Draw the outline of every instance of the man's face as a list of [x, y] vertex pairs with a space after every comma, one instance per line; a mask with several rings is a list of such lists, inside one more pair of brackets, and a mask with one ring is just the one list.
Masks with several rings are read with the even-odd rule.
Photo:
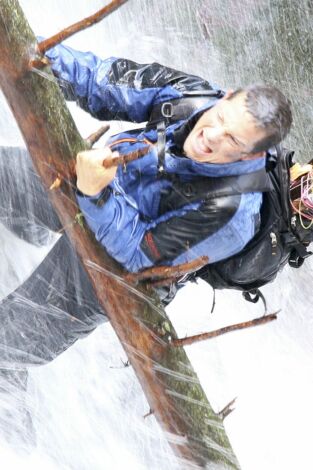
[[252, 117], [247, 110], [245, 104], [245, 92], [238, 95], [230, 100], [226, 98], [230, 95], [228, 94], [213, 107], [204, 113], [188, 136], [184, 144], [184, 151], [187, 157], [199, 162], [220, 163], [228, 163], [241, 160], [257, 158], [263, 156], [265, 152], [251, 153], [255, 143], [265, 136], [264, 130], [257, 128]]

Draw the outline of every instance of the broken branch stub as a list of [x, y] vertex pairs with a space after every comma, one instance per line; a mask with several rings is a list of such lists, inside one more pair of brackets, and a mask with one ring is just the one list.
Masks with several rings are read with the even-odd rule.
[[110, 129], [110, 124], [106, 124], [98, 129], [97, 131], [88, 136], [85, 140], [87, 145], [91, 148], [92, 148], [95, 143]]

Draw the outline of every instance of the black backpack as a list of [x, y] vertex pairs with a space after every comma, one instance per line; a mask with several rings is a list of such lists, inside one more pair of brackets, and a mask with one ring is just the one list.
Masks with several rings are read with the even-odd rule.
[[[229, 183], [235, 177], [219, 178], [218, 187], [214, 194], [208, 192], [207, 197], [216, 197], [242, 193], [256, 190], [263, 191], [263, 202], [261, 208], [261, 224], [257, 233], [241, 252], [227, 259], [207, 265], [196, 272], [183, 278], [183, 282], [200, 278], [206, 281], [215, 289], [234, 289], [241, 290], [246, 300], [256, 303], [260, 297], [265, 302], [259, 288], [274, 280], [278, 273], [287, 263], [294, 268], [299, 268], [307, 257], [313, 254], [306, 249], [313, 238], [313, 231], [303, 229], [297, 215], [292, 214], [290, 203], [290, 181], [289, 170], [293, 163], [292, 159], [295, 152], [277, 146], [268, 152], [266, 169], [271, 185], [263, 190], [260, 176], [256, 174], [257, 185], [251, 184], [248, 179], [253, 175], [241, 175], [242, 189], [237, 184], [235, 192], [232, 192], [235, 185]], [[161, 104], [154, 108], [148, 126], [157, 126], [158, 134], [159, 159], [162, 163], [165, 151], [165, 127], [173, 121], [184, 118], [211, 98], [222, 96], [220, 91], [211, 90], [203, 94], [199, 92], [191, 93], [186, 97]], [[194, 192], [194, 197], [198, 197], [205, 187], [199, 181]], [[178, 193], [183, 190], [179, 186]]]
[[274, 169], [269, 170], [268, 174], [272, 184], [272, 190], [263, 193], [263, 202], [261, 208], [261, 223], [259, 231], [241, 252], [225, 260], [210, 264], [193, 274], [190, 279], [202, 278], [215, 289], [237, 289], [242, 291], [245, 299], [256, 303], [261, 294], [258, 288], [274, 280], [277, 274], [287, 263], [294, 268], [299, 268], [307, 257], [313, 254], [306, 249], [308, 245], [312, 240], [312, 232], [302, 228], [297, 215], [292, 214], [289, 191], [290, 186], [289, 169], [292, 164], [293, 152], [277, 147], [277, 163]]

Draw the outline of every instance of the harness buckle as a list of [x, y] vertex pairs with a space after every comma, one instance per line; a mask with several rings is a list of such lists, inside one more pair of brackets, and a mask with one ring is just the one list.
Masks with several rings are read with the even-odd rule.
[[169, 102], [166, 102], [162, 104], [161, 109], [161, 113], [164, 118], [171, 118], [173, 115], [173, 104]]

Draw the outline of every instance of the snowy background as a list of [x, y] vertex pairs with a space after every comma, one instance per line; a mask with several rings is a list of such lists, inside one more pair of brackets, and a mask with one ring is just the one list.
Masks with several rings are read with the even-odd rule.
[[[312, 45], [310, 37], [313, 13], [310, 2], [238, 0], [130, 0], [127, 4], [102, 23], [69, 40], [68, 44], [82, 50], [91, 50], [103, 57], [111, 55], [126, 56], [140, 62], [156, 61], [206, 77], [228, 88], [262, 79], [277, 84], [291, 97], [295, 111], [295, 125], [289, 144], [298, 149], [298, 158], [303, 161], [309, 159], [313, 136], [312, 127], [312, 57], [308, 53]], [[215, 410], [219, 410], [237, 396], [236, 410], [224, 421], [231, 443], [243, 470], [312, 470], [311, 444], [313, 377], [312, 262], [307, 262], [299, 272], [286, 268], [277, 281], [264, 289], [271, 312], [282, 309], [277, 322], [254, 329], [235, 333], [213, 340], [188, 347], [187, 351]], [[105, 324], [87, 338], [79, 342], [49, 365], [32, 369], [25, 399], [33, 421], [36, 444], [31, 447], [28, 435], [16, 437], [10, 446], [0, 440], [1, 463], [4, 469], [102, 470], [111, 468], [133, 470], [165, 470], [182, 468], [175, 458], [153, 416], [143, 419], [149, 408], [131, 367], [122, 367], [126, 357], [110, 326]], [[215, 313], [210, 314], [212, 299], [211, 288], [200, 281], [183, 289], [168, 309], [179, 335], [194, 334], [252, 318], [263, 313], [262, 306], [244, 303], [239, 293], [217, 292]], [[99, 0], [20, 0], [21, 4], [35, 33], [47, 36], [101, 8], [106, 2]], [[49, 248], [39, 250], [14, 238], [9, 232], [1, 228], [0, 292], [3, 297], [20, 284], [38, 264]], [[24, 144], [2, 96], [0, 100], [0, 145], [18, 146]], [[86, 136], [99, 127], [98, 123], [72, 105], [71, 109], [82, 135]], [[113, 132], [120, 130], [118, 123], [113, 126]]]

